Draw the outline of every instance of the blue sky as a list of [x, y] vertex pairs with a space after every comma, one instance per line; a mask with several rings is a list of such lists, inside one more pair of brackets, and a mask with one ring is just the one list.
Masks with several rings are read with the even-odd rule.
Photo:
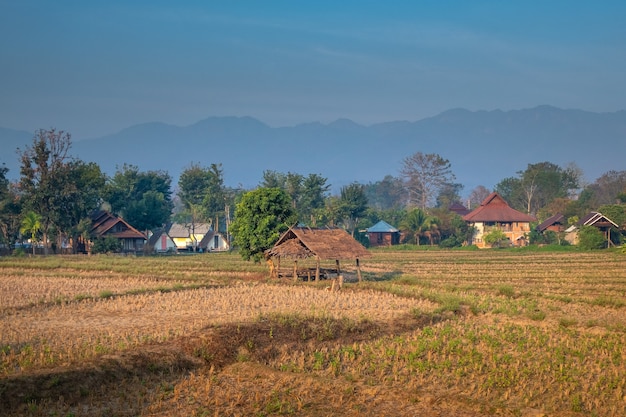
[[298, 1], [60, 1], [0, 0], [0, 126], [29, 131], [52, 127], [73, 133], [74, 139], [102, 136], [139, 123], [158, 121], [184, 126], [211, 116], [252, 116], [274, 127], [315, 121], [328, 122], [347, 117], [364, 125], [393, 120], [418, 120], [458, 106], [472, 110], [521, 109], [543, 104], [603, 112], [626, 109], [626, 2], [622, 1], [331, 1], [302, 2]]

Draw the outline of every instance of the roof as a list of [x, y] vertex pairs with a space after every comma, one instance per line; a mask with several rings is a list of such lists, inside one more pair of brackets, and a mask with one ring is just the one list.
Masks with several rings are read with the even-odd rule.
[[167, 237], [171, 242], [171, 238], [168, 235], [166, 230], [162, 229], [156, 229], [149, 238], [148, 240], [148, 244], [152, 246], [155, 246], [160, 240], [163, 235], [167, 236]]
[[558, 224], [564, 225], [565, 223], [565, 217], [562, 213], [558, 213], [550, 217], [536, 227], [537, 232], [542, 232], [546, 230], [547, 228], [553, 225]]
[[463, 219], [468, 222], [501, 222], [505, 223], [516, 222], [532, 222], [537, 220], [534, 217], [511, 208], [508, 204], [497, 192], [493, 192], [482, 202], [480, 206], [464, 216]]
[[[168, 235], [172, 238], [186, 238], [190, 237], [192, 228], [192, 223], [172, 223], [167, 229]], [[208, 233], [211, 227], [211, 223], [194, 223], [193, 226], [194, 234], [199, 235]]]
[[322, 228], [292, 227], [282, 235], [274, 246], [265, 253], [269, 257], [278, 257], [299, 258], [316, 257], [321, 260], [357, 259], [371, 256], [367, 249], [358, 242], [343, 229], [335, 228]]
[[369, 233], [395, 233], [400, 231], [396, 228], [392, 226], [386, 222], [382, 220], [381, 220], [373, 226], [365, 230]]
[[587, 225], [594, 225], [600, 227], [608, 227], [612, 226], [616, 228], [620, 228], [617, 224], [610, 219], [599, 212], [594, 212], [592, 211], [582, 218], [581, 218], [577, 224], [580, 226]]
[[[101, 237], [105, 235], [123, 239], [146, 239], [146, 236], [121, 218], [114, 215], [106, 211], [102, 210], [92, 214], [91, 218], [92, 222], [91, 233], [98, 237]], [[116, 225], [120, 225], [117, 231], [112, 231]]]
[[449, 210], [456, 213], [461, 216], [463, 216], [469, 213], [470, 211], [469, 209], [464, 206], [464, 205], [457, 201], [452, 204], [449, 208]]

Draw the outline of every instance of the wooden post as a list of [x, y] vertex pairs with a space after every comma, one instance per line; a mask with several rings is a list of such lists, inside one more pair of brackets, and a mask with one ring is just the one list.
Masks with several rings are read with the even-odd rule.
[[280, 278], [280, 270], [281, 266], [280, 261], [281, 260], [280, 255], [277, 260], [277, 278]]
[[318, 281], [320, 280], [320, 261], [318, 257], [316, 260], [316, 265], [315, 280]]
[[340, 268], [340, 262], [337, 258], [336, 263], [336, 272], [338, 276], [341, 273]]
[[356, 264], [357, 272], [358, 282], [360, 282], [362, 281], [362, 277], [360, 267], [360, 263], [358, 258], [356, 258]]
[[294, 263], [293, 273], [293, 277], [294, 281], [297, 281], [298, 277], [297, 272], [297, 260], [295, 260]]

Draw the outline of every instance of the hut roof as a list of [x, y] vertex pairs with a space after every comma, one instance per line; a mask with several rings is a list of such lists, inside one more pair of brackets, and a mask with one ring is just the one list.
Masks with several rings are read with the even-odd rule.
[[394, 233], [399, 232], [399, 230], [388, 223], [382, 220], [378, 222], [378, 223], [371, 227], [367, 229], [368, 234], [369, 233]]
[[268, 257], [278, 257], [299, 258], [316, 257], [322, 260], [356, 259], [372, 256], [366, 249], [343, 229], [333, 228], [322, 228], [292, 227], [282, 235], [272, 249], [268, 250], [266, 253]]

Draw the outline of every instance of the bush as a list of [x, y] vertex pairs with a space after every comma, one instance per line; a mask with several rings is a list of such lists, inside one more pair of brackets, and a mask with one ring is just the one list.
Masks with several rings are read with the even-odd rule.
[[578, 233], [578, 237], [579, 241], [578, 246], [582, 249], [588, 250], [597, 249], [601, 249], [606, 247], [606, 243], [605, 238], [603, 234], [600, 230], [593, 226], [582, 226]]
[[96, 238], [93, 243], [92, 249], [92, 253], [96, 254], [101, 253], [120, 252], [122, 249], [121, 242], [116, 238], [111, 236], [107, 236], [103, 238]]

